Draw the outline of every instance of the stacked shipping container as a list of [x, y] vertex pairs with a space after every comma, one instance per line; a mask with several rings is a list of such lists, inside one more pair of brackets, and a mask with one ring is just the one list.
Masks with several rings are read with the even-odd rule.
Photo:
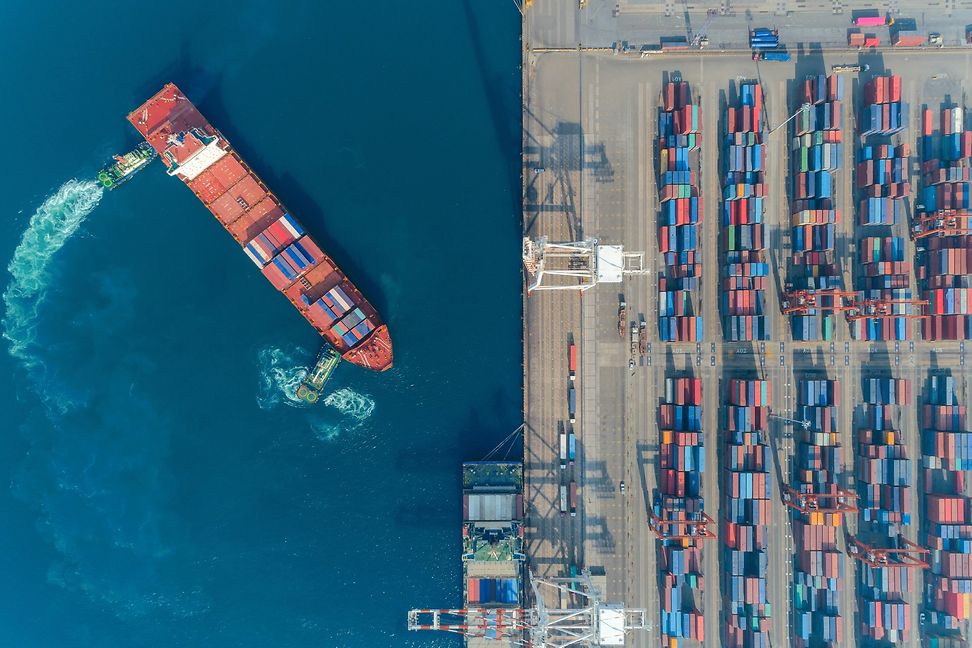
[[841, 448], [835, 424], [836, 408], [839, 404], [838, 382], [829, 380], [799, 380], [796, 419], [810, 422], [809, 428], [799, 430], [793, 466], [793, 488], [801, 495], [822, 496], [815, 507], [806, 507], [806, 512], [792, 508], [795, 550], [793, 596], [793, 610], [795, 645], [799, 648], [810, 646], [838, 646], [842, 638], [842, 620], [840, 606], [840, 593], [843, 588], [843, 557], [837, 546], [837, 535], [842, 513], [834, 511], [837, 502], [839, 473], [842, 465]]
[[768, 381], [731, 379], [729, 383], [728, 405], [726, 409], [723, 484], [722, 524], [723, 558], [722, 569], [726, 616], [724, 646], [739, 648], [768, 648], [771, 606], [767, 596], [767, 530], [771, 508], [770, 455], [768, 445], [768, 420], [771, 402], [770, 385]]
[[[903, 527], [911, 523], [911, 504], [912, 462], [908, 455], [899, 426], [903, 407], [911, 406], [911, 384], [907, 380], [886, 378], [866, 378], [862, 380], [865, 425], [857, 430], [857, 458], [856, 471], [859, 512], [859, 534], [864, 530], [868, 538], [881, 538], [880, 547], [896, 548], [897, 537], [903, 533]], [[907, 641], [912, 612], [908, 594], [910, 590], [909, 568], [894, 561], [876, 568], [861, 560], [858, 573], [858, 585], [861, 635], [875, 640], [896, 643]]]
[[861, 192], [859, 215], [860, 225], [894, 225], [903, 221], [905, 198], [909, 195], [910, 189], [908, 178], [908, 162], [910, 151], [908, 145], [904, 144], [894, 147], [886, 145], [862, 146], [857, 167], [856, 185]]
[[892, 135], [904, 129], [908, 123], [908, 115], [907, 104], [902, 103], [901, 96], [901, 77], [897, 75], [876, 76], [864, 85], [863, 92], [864, 99], [861, 117], [860, 128], [862, 135], [866, 136], [875, 134], [886, 135]]
[[770, 267], [764, 260], [765, 239], [763, 202], [766, 191], [764, 172], [766, 156], [761, 123], [763, 100], [761, 86], [755, 83], [745, 83], [740, 86], [738, 106], [729, 107], [727, 113], [727, 133], [724, 158], [725, 176], [724, 198], [722, 218], [726, 273], [721, 292], [724, 338], [728, 341], [770, 340], [769, 330], [766, 324], [764, 295]]
[[[793, 182], [791, 202], [792, 226], [792, 253], [789, 288], [795, 290], [840, 289], [841, 279], [835, 264], [835, 226], [841, 215], [835, 208], [832, 173], [838, 169], [842, 158], [841, 105], [843, 94], [843, 77], [818, 75], [808, 77], [802, 85], [801, 102], [806, 108], [800, 111], [794, 121], [794, 136], [792, 140], [792, 170]], [[833, 314], [811, 311], [790, 316], [794, 340], [831, 340], [833, 333]]]
[[923, 110], [922, 129], [922, 190], [918, 216], [929, 221], [938, 218], [938, 225], [926, 225], [921, 234], [935, 233], [939, 235], [922, 239], [926, 250], [921, 255], [923, 262], [917, 269], [923, 299], [928, 301], [927, 316], [922, 322], [922, 336], [929, 340], [962, 340], [972, 338], [972, 312], [967, 289], [972, 285], [972, 237], [967, 232], [972, 222], [968, 219], [972, 186], [970, 175], [972, 167], [972, 131], [965, 129], [963, 108], [955, 107], [942, 110], [940, 136], [933, 136], [931, 110]]
[[[909, 146], [905, 144], [895, 146], [885, 143], [868, 144], [868, 138], [886, 138], [901, 132], [908, 124], [908, 107], [901, 99], [901, 77], [897, 75], [875, 76], [863, 86], [864, 102], [860, 123], [862, 141], [857, 168], [856, 184], [860, 195], [858, 222], [863, 226], [895, 226], [903, 220], [906, 199], [910, 191], [908, 176]], [[851, 333], [855, 339], [873, 341], [906, 340], [912, 338], [908, 317], [913, 315], [910, 285], [910, 264], [905, 262], [904, 240], [898, 237], [884, 236], [871, 236], [859, 240], [859, 261], [855, 274], [858, 302], [866, 305], [861, 312], [850, 318]]]
[[659, 280], [659, 334], [662, 341], [697, 341], [703, 337], [700, 278], [702, 268], [699, 224], [702, 216], [702, 200], [699, 194], [697, 172], [699, 167], [700, 117], [699, 106], [693, 99], [687, 82], [667, 82], [663, 88], [658, 116], [658, 131], [659, 168], [658, 180], [660, 205], [658, 242], [665, 264], [665, 273]]
[[908, 316], [913, 314], [913, 307], [910, 302], [912, 295], [909, 285], [911, 264], [905, 261], [904, 239], [899, 237], [866, 237], [859, 241], [859, 262], [856, 268], [857, 299], [868, 306], [862, 308], [862, 315], [882, 313], [879, 317], [857, 317], [850, 321], [851, 332], [854, 338], [860, 340], [906, 340], [912, 338]]
[[[660, 454], [659, 487], [654, 498], [653, 507], [655, 516], [663, 521], [676, 523], [678, 528], [684, 528], [684, 524], [703, 520], [702, 475], [705, 469], [705, 455], [701, 422], [702, 380], [692, 378], [665, 378], [665, 399], [659, 410]], [[670, 648], [677, 648], [681, 639], [704, 640], [704, 619], [701, 607], [703, 586], [703, 541], [701, 537], [686, 539], [659, 539], [659, 561], [662, 581], [661, 628], [664, 645]]]
[[921, 410], [922, 460], [924, 471], [925, 503], [924, 534], [926, 545], [931, 551], [931, 567], [926, 574], [927, 593], [926, 606], [932, 610], [929, 621], [932, 628], [932, 634], [957, 630], [961, 622], [972, 618], [972, 518], [965, 486], [966, 471], [972, 468], [972, 433], [967, 430], [966, 407], [959, 404], [954, 377], [947, 375], [932, 375], [927, 386], [926, 401]]

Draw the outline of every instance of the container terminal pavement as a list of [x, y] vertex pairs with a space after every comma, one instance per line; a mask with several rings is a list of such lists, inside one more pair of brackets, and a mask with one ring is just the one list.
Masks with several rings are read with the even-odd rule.
[[[724, 4], [713, 12], [667, 2], [533, 2], [524, 10], [523, 145], [525, 288], [525, 327], [524, 528], [526, 568], [539, 579], [598, 573], [602, 600], [645, 611], [645, 628], [625, 633], [628, 646], [774, 646], [965, 645], [972, 608], [972, 524], [966, 471], [972, 468], [972, 435], [968, 432], [965, 339], [972, 335], [972, 229], [968, 226], [972, 134], [963, 99], [970, 83], [964, 28], [972, 13], [952, 2], [936, 15], [899, 1], [884, 19], [857, 29], [851, 8], [774, 3]], [[791, 60], [753, 60], [749, 30], [761, 26], [774, 34]], [[676, 35], [691, 45], [705, 31], [706, 50], [653, 48]], [[547, 596], [539, 607], [526, 584], [526, 609], [572, 607], [576, 602]], [[571, 459], [562, 462], [562, 436]]]

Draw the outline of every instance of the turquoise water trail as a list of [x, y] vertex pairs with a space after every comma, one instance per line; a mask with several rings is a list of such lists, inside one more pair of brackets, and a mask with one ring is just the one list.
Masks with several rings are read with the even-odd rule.
[[3, 335], [10, 343], [10, 354], [19, 360], [34, 379], [40, 382], [44, 365], [36, 350], [36, 326], [51, 276], [51, 267], [56, 255], [100, 203], [103, 191], [97, 182], [72, 179], [66, 182], [52, 195], [45, 200], [31, 217], [7, 268], [12, 278], [3, 293], [5, 312], [3, 318]]

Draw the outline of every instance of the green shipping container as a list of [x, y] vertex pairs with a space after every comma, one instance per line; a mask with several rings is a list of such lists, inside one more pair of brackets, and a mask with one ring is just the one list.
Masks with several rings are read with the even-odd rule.
[[832, 340], [833, 336], [833, 317], [829, 315], [823, 317], [823, 340], [828, 341]]

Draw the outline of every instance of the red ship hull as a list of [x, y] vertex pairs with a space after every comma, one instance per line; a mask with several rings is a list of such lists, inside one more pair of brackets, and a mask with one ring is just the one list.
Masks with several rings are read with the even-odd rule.
[[392, 366], [392, 346], [387, 326], [374, 308], [334, 262], [322, 250], [265, 184], [240, 157], [222, 134], [209, 123], [177, 87], [171, 83], [128, 116], [128, 120], [153, 147], [168, 168], [168, 174], [178, 177], [189, 187], [237, 242], [275, 288], [283, 294], [324, 338], [350, 363], [382, 372]]

